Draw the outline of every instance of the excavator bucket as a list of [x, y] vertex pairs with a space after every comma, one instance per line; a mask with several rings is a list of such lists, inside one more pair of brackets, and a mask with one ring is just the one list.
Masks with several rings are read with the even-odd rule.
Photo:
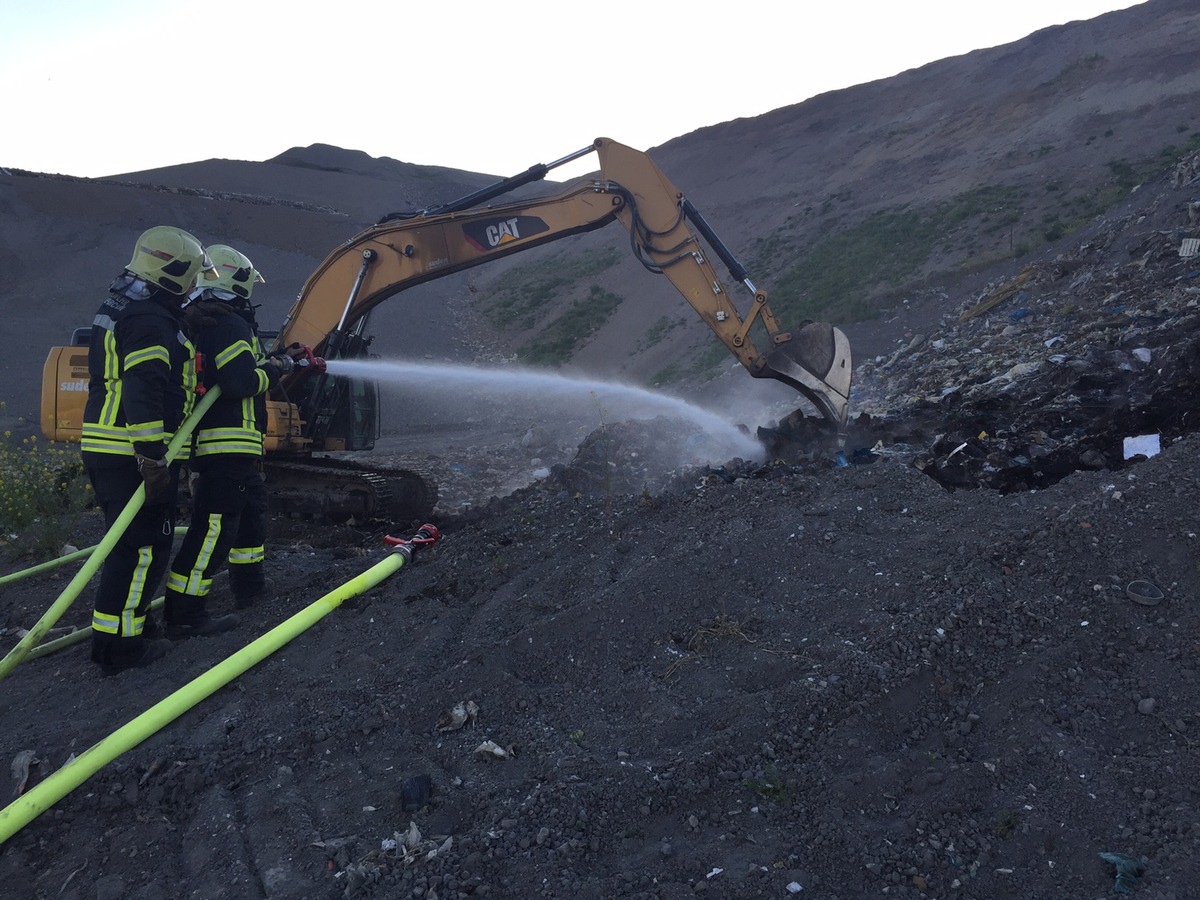
[[761, 377], [772, 377], [791, 386], [814, 404], [821, 413], [837, 427], [840, 445], [845, 442], [852, 368], [849, 341], [841, 330], [826, 323], [809, 323], [792, 333], [790, 339], [780, 344], [767, 356], [765, 369], [758, 373]]

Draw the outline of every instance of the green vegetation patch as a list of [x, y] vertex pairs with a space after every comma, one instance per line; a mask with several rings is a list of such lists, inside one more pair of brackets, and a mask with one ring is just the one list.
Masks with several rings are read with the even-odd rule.
[[621, 256], [617, 249], [609, 248], [601, 251], [590, 250], [571, 255], [557, 254], [549, 259], [513, 268], [496, 280], [494, 292], [482, 304], [485, 316], [492, 325], [502, 330], [531, 328], [568, 292], [584, 279], [595, 277], [617, 264]]
[[718, 376], [725, 365], [735, 358], [727, 346], [719, 339], [703, 342], [687, 359], [671, 363], [651, 376], [647, 382], [650, 387], [656, 387], [684, 383], [691, 385], [707, 382]]
[[39, 442], [35, 435], [18, 441], [7, 431], [0, 435], [0, 542], [10, 545], [22, 556], [29, 555], [41, 559], [55, 558], [71, 535], [81, 512], [91, 504], [91, 487], [84, 472], [77, 452], [70, 452]]
[[871, 294], [880, 286], [899, 287], [917, 275], [932, 252], [946, 244], [952, 231], [975, 220], [985, 232], [1008, 226], [1020, 219], [1022, 208], [1022, 192], [1013, 187], [985, 186], [930, 207], [919, 209], [904, 207], [879, 211], [864, 221], [822, 241], [809, 249], [778, 279], [770, 299], [775, 315], [786, 322], [808, 319], [838, 322], [872, 318], [876, 313]]
[[600, 329], [622, 302], [622, 297], [597, 286], [592, 286], [586, 299], [574, 301], [565, 313], [542, 330], [537, 337], [518, 350], [518, 358], [525, 364], [551, 366], [560, 365], [570, 360], [576, 350], [592, 335]]
[[667, 316], [662, 316], [651, 325], [637, 343], [636, 350], [641, 351], [648, 349], [662, 342], [670, 331], [685, 324], [686, 319], [680, 318], [671, 318]]

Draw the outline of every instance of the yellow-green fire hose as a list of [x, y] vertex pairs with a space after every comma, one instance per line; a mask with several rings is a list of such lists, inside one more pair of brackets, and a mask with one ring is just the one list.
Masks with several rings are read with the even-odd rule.
[[[0, 679], [6, 677], [26, 656], [71, 605], [105, 560], [144, 502], [145, 484], [139, 486], [121, 513], [108, 530], [89, 558], [64, 589], [58, 598], [36, 624], [0, 662]], [[214, 386], [204, 394], [169, 442], [165, 455], [167, 462], [173, 461], [205, 413], [220, 394], [220, 386]]]
[[408, 540], [386, 539], [395, 548], [387, 557], [319, 599], [213, 667], [84, 752], [0, 811], [0, 845], [109, 762], [146, 739], [207, 697], [311, 627], [351, 597], [371, 589], [411, 561], [415, 550], [438, 541], [440, 534], [434, 525], [425, 525]]
[[[92, 632], [90, 628], [80, 628], [34, 647], [27, 652], [25, 659], [30, 660], [42, 657], [74, 645], [90, 638]], [[165, 603], [165, 596], [160, 596], [151, 602], [149, 610], [154, 611], [161, 609]]]
[[[28, 568], [0, 576], [0, 586], [16, 582], [53, 569], [74, 561], [88, 557], [99, 545], [93, 545], [36, 565]], [[174, 530], [176, 535], [186, 533], [187, 526], [176, 526]]]
[[0, 585], [12, 583], [55, 568], [73, 561], [87, 557], [96, 548], [96, 544], [40, 564], [15, 572], [0, 576]]

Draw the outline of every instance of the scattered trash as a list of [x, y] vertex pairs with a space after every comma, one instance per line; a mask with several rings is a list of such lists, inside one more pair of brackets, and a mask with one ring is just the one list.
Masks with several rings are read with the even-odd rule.
[[1029, 315], [1033, 311], [1028, 307], [1021, 307], [1011, 312], [1009, 317], [1012, 322], [1017, 322]]
[[1138, 860], [1123, 854], [1115, 853], [1100, 853], [1100, 858], [1107, 862], [1112, 863], [1116, 868], [1115, 890], [1119, 893], [1131, 893], [1138, 880], [1144, 875], [1145, 868]]
[[984, 299], [973, 307], [960, 314], [959, 321], [965, 322], [980, 315], [1015, 295], [1019, 297], [1018, 302], [1028, 296], [1027, 292], [1021, 291], [1022, 286], [1032, 280], [1037, 272], [1036, 266], [1028, 265], [1018, 275], [993, 291]]
[[1128, 460], [1135, 456], [1153, 457], [1160, 452], [1160, 439], [1158, 434], [1146, 434], [1148, 435], [1129, 436], [1125, 437], [1123, 443], [1124, 460]]
[[152, 761], [138, 782], [139, 787], [144, 786], [147, 782], [151, 778], [161, 770], [165, 761], [163, 758], [159, 757]]
[[717, 875], [721, 874], [725, 870], [719, 867], [715, 867], [707, 873], [706, 878], [711, 879]]
[[1157, 605], [1164, 597], [1163, 593], [1156, 585], [1144, 580], [1134, 580], [1127, 587], [1127, 593], [1132, 601], [1141, 605], [1150, 606]]
[[459, 730], [467, 724], [472, 724], [479, 711], [478, 705], [472, 700], [458, 702], [453, 708], [442, 713], [436, 724], [437, 730], [443, 732]]
[[1143, 348], [1137, 348], [1132, 351], [1133, 356], [1141, 362], [1148, 363], [1152, 360], [1152, 351], [1148, 348], [1141, 347]]
[[401, 788], [402, 811], [419, 810], [428, 804], [432, 796], [433, 786], [431, 777], [427, 774], [423, 774], [407, 778]]
[[475, 724], [475, 716], [479, 714], [479, 704], [472, 700], [460, 701], [454, 704], [454, 708], [446, 709], [443, 714], [438, 716], [437, 731], [456, 731], [463, 726]]
[[36, 765], [39, 761], [32, 750], [24, 750], [16, 754], [11, 764], [11, 770], [12, 778], [17, 782], [15, 786], [13, 796], [18, 797], [22, 795], [28, 782], [31, 766]]
[[1189, 258], [1200, 255], [1200, 239], [1196, 238], [1183, 238], [1179, 250], [1179, 258]]
[[786, 887], [786, 889], [789, 893], [794, 894], [800, 893], [803, 889], [802, 885], [794, 881], [789, 883]]
[[504, 760], [510, 759], [515, 757], [515, 752], [511, 746], [506, 748], [502, 747], [491, 740], [487, 740], [476, 747], [474, 753], [485, 758], [492, 758]]

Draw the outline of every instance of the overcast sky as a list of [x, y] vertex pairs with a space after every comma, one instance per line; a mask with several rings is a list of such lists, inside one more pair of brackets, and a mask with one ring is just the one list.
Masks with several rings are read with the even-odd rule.
[[[683, 0], [508, 0], [404, 0], [306, 3], [271, 0], [7, 0], [0, 12], [0, 167], [97, 177], [213, 158], [265, 160], [296, 146], [324, 143], [406, 161], [505, 176], [564, 157], [602, 135], [645, 150], [701, 127], [761, 114], [824, 92], [887, 77], [938, 59], [1015, 41], [1039, 29], [1138, 5], [1130, 0]], [[556, 180], [595, 168], [590, 157], [579, 171], [557, 170]]]

